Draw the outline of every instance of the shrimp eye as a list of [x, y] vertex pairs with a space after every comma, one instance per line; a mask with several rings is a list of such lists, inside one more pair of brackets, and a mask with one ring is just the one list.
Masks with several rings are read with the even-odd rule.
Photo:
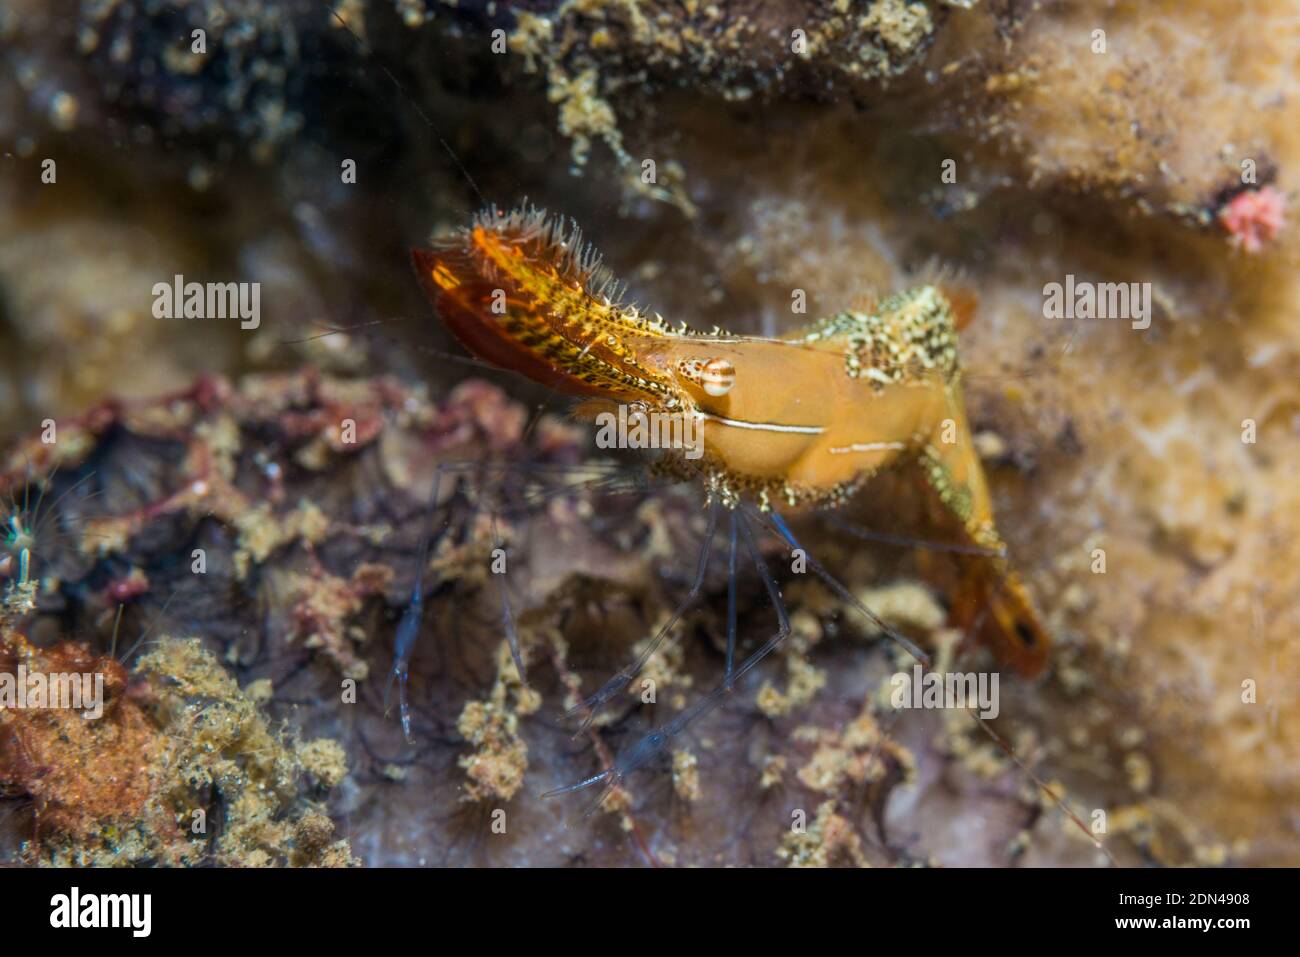
[[707, 359], [692, 358], [679, 360], [676, 371], [679, 377], [697, 386], [710, 396], [719, 397], [727, 394], [735, 384], [736, 373], [734, 365], [728, 358], [714, 357]]
[[735, 384], [736, 372], [734, 365], [730, 360], [723, 358], [712, 358], [705, 362], [700, 372], [700, 384], [708, 395], [717, 397], [727, 394]]

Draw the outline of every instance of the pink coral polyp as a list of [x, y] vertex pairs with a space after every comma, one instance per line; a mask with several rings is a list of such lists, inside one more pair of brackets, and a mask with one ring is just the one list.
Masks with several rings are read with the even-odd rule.
[[1219, 210], [1218, 217], [1220, 222], [1232, 238], [1233, 243], [1249, 253], [1256, 253], [1277, 236], [1284, 223], [1286, 200], [1284, 194], [1270, 186], [1261, 189], [1247, 191], [1239, 194]]

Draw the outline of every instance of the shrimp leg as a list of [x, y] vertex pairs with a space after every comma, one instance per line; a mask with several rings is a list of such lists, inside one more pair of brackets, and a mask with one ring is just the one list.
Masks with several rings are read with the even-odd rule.
[[846, 522], [829, 514], [825, 514], [822, 519], [831, 527], [864, 541], [944, 553], [993, 557], [1003, 557], [1006, 552], [1005, 546], [994, 547], [956, 542], [947, 542], [916, 538], [882, 532], [853, 523]]
[[[740, 681], [789, 636], [791, 629], [787, 612], [779, 589], [760, 551], [747, 515], [752, 515], [757, 521], [775, 534], [789, 547], [803, 552], [807, 565], [843, 600], [864, 615], [926, 667], [930, 666], [930, 657], [855, 597], [798, 543], [780, 514], [775, 512], [763, 513], [744, 503], [733, 510], [733, 531], [738, 530], [745, 549], [754, 562], [778, 617], [778, 631], [733, 670], [729, 665], [722, 684], [663, 726], [648, 733], [619, 755], [610, 769], [578, 783], [546, 792], [543, 797], [575, 792], [602, 783], [606, 786], [591, 811], [599, 806], [607, 795], [631, 774], [665, 752], [674, 738], [717, 707]], [[728, 637], [729, 659], [734, 646], [732, 611], [729, 600], [728, 617]], [[734, 583], [734, 574], [729, 584], [729, 596]], [[734, 571], [734, 564], [729, 564], [729, 571]]]
[[[431, 493], [425, 511], [426, 534], [422, 537], [416, 574], [410, 596], [396, 630], [393, 661], [384, 695], [384, 713], [389, 714], [393, 686], [397, 686], [401, 721], [404, 737], [411, 743], [411, 712], [408, 694], [410, 663], [423, 624], [425, 591], [424, 581], [430, 543], [435, 534], [434, 513], [438, 506], [443, 479], [447, 476], [522, 473], [548, 476], [581, 473], [587, 476], [583, 482], [569, 484], [550, 490], [550, 495], [560, 495], [585, 489], [616, 490], [630, 478], [625, 470], [591, 466], [578, 467], [545, 463], [489, 465], [470, 460], [442, 463], [436, 467]], [[501, 576], [502, 625], [521, 679], [526, 679], [515, 620], [505, 579]], [[492, 512], [492, 535], [494, 548], [502, 547], [496, 520], [500, 512]], [[526, 507], [538, 506], [544, 498], [527, 497]], [[644, 488], [645, 483], [637, 477], [631, 484], [636, 489]], [[594, 478], [590, 474], [593, 470], [598, 473]]]
[[[527, 684], [526, 672], [521, 653], [519, 640], [512, 612], [509, 593], [505, 580], [505, 574], [498, 576], [500, 580], [500, 598], [502, 606], [502, 623], [516, 668], [521, 682]], [[493, 551], [502, 550], [502, 545], [497, 526], [495, 513], [492, 517]]]
[[774, 511], [767, 514], [757, 513], [756, 517], [774, 531], [793, 549], [798, 549], [804, 555], [807, 564], [835, 594], [872, 622], [874, 626], [898, 644], [917, 661], [928, 668], [932, 659], [913, 642], [904, 636], [858, 599], [797, 542], [783, 518]]
[[725, 682], [729, 688], [734, 683], [734, 657], [737, 629], [736, 563], [737, 551], [737, 522], [735, 510], [730, 514], [729, 531], [727, 613], [727, 634]]
[[409, 667], [415, 644], [422, 626], [424, 609], [423, 583], [429, 545], [434, 533], [432, 522], [433, 513], [437, 506], [441, 481], [445, 472], [466, 471], [474, 462], [440, 463], [436, 468], [432, 487], [426, 509], [426, 525], [430, 526], [421, 541], [415, 578], [410, 599], [403, 613], [396, 632], [393, 663], [384, 695], [385, 716], [389, 713], [391, 694], [394, 683], [399, 687], [400, 714], [404, 737], [408, 743], [412, 742], [408, 693]]
[[619, 755], [610, 769], [575, 784], [551, 790], [541, 796], [547, 797], [576, 792], [601, 783], [605, 785], [600, 796], [586, 814], [591, 814], [603, 803], [604, 799], [630, 775], [666, 751], [673, 739], [720, 705], [732, 691], [733, 686], [785, 640], [791, 632], [789, 618], [779, 589], [757, 546], [749, 523], [741, 511], [733, 510], [733, 520], [740, 530], [746, 550], [750, 554], [763, 581], [778, 618], [778, 631], [728, 675], [728, 679], [663, 726], [648, 733]]
[[[696, 574], [690, 590], [668, 619], [638, 656], [603, 684], [601, 688], [564, 714], [564, 719], [569, 719], [580, 713], [587, 712], [575, 733], [575, 737], [589, 728], [601, 709], [621, 693], [641, 671], [663, 642], [668, 634], [698, 598], [703, 587], [712, 546], [716, 532], [719, 504], [709, 505], [708, 522], [697, 561]], [[734, 526], [732, 536], [732, 546], [734, 551]], [[734, 571], [734, 554], [731, 566]]]

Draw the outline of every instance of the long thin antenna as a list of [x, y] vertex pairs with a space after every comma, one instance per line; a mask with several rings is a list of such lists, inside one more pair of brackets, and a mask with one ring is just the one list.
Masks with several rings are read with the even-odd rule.
[[[195, 587], [195, 582], [191, 581], [171, 592], [158, 614], [149, 624], [129, 650], [125, 652], [121, 660], [123, 663], [127, 660], [139, 649], [153, 629], [166, 613], [174, 599], [179, 595]], [[115, 626], [114, 643], [114, 649], [116, 645], [116, 628]]]
[[[317, 341], [336, 335], [351, 335], [362, 329], [394, 323], [411, 321], [410, 317], [394, 316], [386, 318], [367, 320], [352, 325], [333, 327], [322, 324], [316, 324], [327, 331], [311, 335], [292, 339], [280, 339], [279, 344], [287, 346]], [[413, 349], [422, 354], [434, 356], [447, 361], [458, 363], [496, 373], [519, 375], [512, 370], [504, 369], [474, 357], [452, 353], [437, 349], [418, 342], [403, 342], [402, 347]]]
[[124, 608], [124, 604], [119, 602], [115, 618], [112, 636], [110, 651], [110, 658], [116, 659], [116, 649], [120, 625]]
[[367, 58], [371, 60], [388, 78], [406, 101], [428, 127], [469, 185], [478, 199], [481, 206], [485, 207], [489, 205], [483, 193], [458, 156], [430, 118], [394, 74], [374, 53], [373, 49], [351, 27], [327, 0], [320, 0], [330, 15], [354, 40]]
[[[995, 731], [988, 722], [969, 706], [965, 710], [981, 729], [1037, 787], [1053, 801], [1057, 807], [1113, 865], [1118, 863], [1103, 841], [1091, 832], [1087, 825], [1067, 802], [1027, 765], [1011, 744]], [[832, 576], [805, 552], [807, 562], [829, 587], [879, 627], [882, 623], [877, 615], [854, 597]], [[766, 514], [755, 512], [755, 516], [763, 524], [772, 529], [792, 547], [799, 547], [781, 516], [774, 512]], [[888, 633], [926, 670], [932, 670], [931, 658], [912, 643], [886, 627]]]

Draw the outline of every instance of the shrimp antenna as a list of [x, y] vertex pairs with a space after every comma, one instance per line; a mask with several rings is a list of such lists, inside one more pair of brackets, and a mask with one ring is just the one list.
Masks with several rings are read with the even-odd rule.
[[[373, 326], [383, 326], [395, 322], [412, 321], [411, 317], [395, 316], [387, 318], [367, 320], [350, 326], [333, 327], [326, 325], [320, 326], [327, 331], [316, 334], [293, 339], [279, 339], [281, 345], [295, 345], [316, 341], [340, 334], [346, 335]], [[474, 357], [452, 353], [434, 348], [422, 343], [409, 343], [403, 342], [402, 346], [426, 355], [496, 373], [510, 372]]]
[[371, 60], [388, 78], [408, 104], [426, 125], [469, 185], [482, 206], [488, 206], [488, 201], [458, 156], [433, 122], [391, 70], [377, 57], [368, 43], [354, 31], [345, 18], [326, 0], [321, 0], [322, 4], [328, 11], [330, 15], [354, 40], [367, 59]]
[[[191, 581], [172, 592], [165, 601], [161, 609], [132, 646], [123, 656], [123, 661], [129, 658], [138, 649], [161, 619], [165, 615], [173, 600], [179, 595], [194, 587], [196, 583]], [[114, 647], [116, 642], [116, 628], [115, 626], [114, 639]], [[119, 604], [119, 617], [121, 612], [121, 608]]]
[[119, 630], [124, 609], [124, 603], [119, 603], [116, 612], [110, 648], [110, 658], [116, 658], [116, 650]]

